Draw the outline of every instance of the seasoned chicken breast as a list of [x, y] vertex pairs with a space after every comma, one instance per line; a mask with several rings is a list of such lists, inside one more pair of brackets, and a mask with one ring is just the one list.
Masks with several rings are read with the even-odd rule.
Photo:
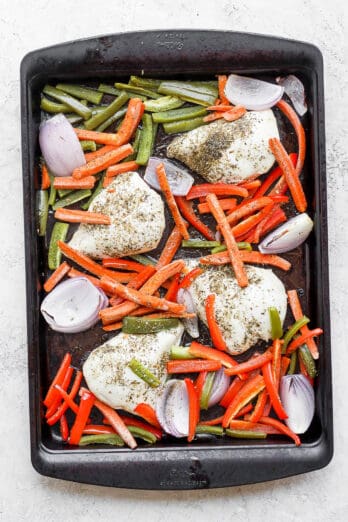
[[269, 148], [268, 143], [269, 139], [275, 137], [279, 138], [277, 123], [272, 110], [263, 111], [249, 111], [241, 118], [233, 122], [227, 122], [221, 119], [183, 134], [175, 138], [167, 148], [167, 157], [176, 158], [187, 165], [211, 183], [221, 182], [228, 183], [236, 183], [250, 178], [254, 178], [268, 171], [274, 163], [274, 157]]
[[[260, 340], [268, 341], [271, 337], [271, 327], [268, 309], [272, 307], [277, 307], [282, 323], [285, 318], [287, 306], [287, 298], [284, 285], [271, 269], [267, 269], [246, 265], [249, 282], [249, 286], [242, 288], [238, 285], [230, 266], [214, 267], [206, 267], [203, 273], [194, 280], [190, 287], [190, 291], [197, 309], [198, 316], [206, 325], [205, 300], [209, 294], [216, 293], [215, 308], [215, 316], [230, 353], [236, 355], [244, 352]], [[196, 260], [185, 260], [187, 266], [191, 269], [198, 265]]]
[[[83, 367], [83, 374], [89, 388], [100, 400], [114, 408], [119, 408], [132, 412], [139, 403], [144, 402], [154, 407], [167, 376], [166, 371], [166, 363], [169, 359], [170, 350], [171, 346], [179, 344], [184, 330], [181, 323], [177, 327], [162, 331], [156, 334], [138, 335], [132, 335], [121, 333], [110, 339], [105, 343], [91, 352]], [[135, 374], [131, 370], [128, 365], [132, 358], [135, 358], [145, 366], [161, 381], [162, 385], [156, 388], [152, 388]]]
[[149, 251], [157, 247], [163, 233], [165, 225], [164, 207], [161, 197], [142, 180], [137, 172], [129, 172], [116, 177], [114, 181], [95, 198], [88, 209], [93, 212], [98, 212], [111, 217], [111, 225], [97, 225], [81, 224], [70, 242], [70, 246], [95, 259], [101, 259], [107, 257], [117, 257], [135, 254]]

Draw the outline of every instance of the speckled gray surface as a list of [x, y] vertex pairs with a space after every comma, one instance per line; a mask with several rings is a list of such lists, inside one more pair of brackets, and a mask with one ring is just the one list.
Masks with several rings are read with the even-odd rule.
[[[347, 519], [348, 505], [347, 487], [348, 477], [347, 412], [346, 408], [348, 355], [346, 350], [347, 250], [348, 128], [347, 8], [345, 0], [237, 1], [206, 0], [199, 2], [199, 8], [190, 7], [193, 2], [163, 0], [103, 2], [102, 14], [98, 13], [99, 2], [92, 0], [58, 1], [38, 0], [34, 2], [0, 0], [0, 23], [1, 45], [0, 75], [1, 153], [2, 200], [0, 225], [2, 244], [0, 261], [2, 278], [1, 290], [0, 427], [2, 445], [0, 453], [0, 519], [8, 522], [24, 520], [37, 521], [55, 519], [81, 521], [111, 520], [176, 521], [210, 520], [242, 522], [272, 519], [277, 516], [277, 520], [342, 521]], [[332, 333], [335, 418], [335, 457], [327, 468], [310, 474], [258, 485], [199, 492], [137, 492], [76, 484], [40, 477], [30, 465], [27, 397], [24, 268], [20, 150], [19, 65], [24, 54], [33, 49], [72, 39], [99, 34], [138, 29], [154, 29], [167, 27], [224, 29], [256, 32], [306, 40], [319, 46], [324, 55], [330, 240]]]

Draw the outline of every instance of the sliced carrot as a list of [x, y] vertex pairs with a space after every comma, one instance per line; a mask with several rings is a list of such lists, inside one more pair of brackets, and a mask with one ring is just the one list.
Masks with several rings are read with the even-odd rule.
[[98, 173], [110, 166], [114, 165], [134, 152], [131, 144], [125, 144], [100, 156], [99, 156], [82, 166], [75, 169], [72, 175], [74, 179], [81, 179]]
[[[249, 191], [254, 189], [258, 189], [261, 185], [261, 181], [258, 179], [249, 181], [241, 182], [240, 181], [239, 185]], [[255, 196], [253, 196], [253, 199], [255, 199]]]
[[307, 342], [309, 338], [312, 338], [320, 335], [323, 334], [323, 330], [320, 328], [315, 328], [317, 329], [310, 330], [304, 334], [303, 334], [292, 341], [287, 348], [286, 353], [288, 355]]
[[216, 320], [215, 313], [215, 304], [216, 294], [211, 294], [206, 297], [205, 303], [205, 307], [206, 317], [211, 338], [213, 346], [219, 350], [227, 352], [228, 350], [227, 346], [219, 326]]
[[[257, 198], [263, 196], [273, 184], [278, 179], [282, 176], [282, 172], [281, 168], [278, 166], [272, 170], [267, 176], [259, 188], [254, 194], [254, 198]], [[295, 153], [290, 153], [289, 156], [294, 166], [296, 165], [298, 155]]]
[[288, 417], [288, 416], [282, 405], [279, 395], [278, 391], [277, 384], [274, 379], [271, 363], [268, 362], [262, 366], [262, 373], [268, 394], [273, 408], [279, 419], [284, 419]]
[[177, 225], [175, 225], [171, 233], [168, 238], [166, 243], [162, 251], [159, 259], [156, 266], [158, 269], [170, 263], [179, 249], [181, 245], [182, 239], [183, 237], [181, 231]]
[[232, 429], [242, 430], [246, 430], [254, 432], [263, 432], [269, 434], [280, 434], [281, 432], [275, 428], [269, 425], [259, 423], [258, 421], [251, 421], [251, 415], [249, 420], [231, 420], [229, 427]]
[[277, 106], [289, 120], [293, 127], [296, 133], [298, 141], [298, 148], [299, 148], [297, 161], [296, 166], [296, 172], [299, 177], [302, 170], [304, 163], [306, 151], [306, 141], [305, 132], [297, 114], [289, 104], [283, 100], [280, 100], [277, 104]]
[[107, 178], [111, 178], [119, 174], [138, 170], [139, 166], [139, 164], [134, 161], [127, 161], [129, 162], [124, 162], [117, 165], [110, 166], [107, 170], [106, 172], [106, 176]]
[[89, 130], [84, 129], [74, 128], [74, 130], [80, 140], [91, 140], [96, 142], [97, 144], [110, 145], [117, 148], [120, 144], [116, 134], [112, 133], [107, 133]]
[[231, 225], [237, 222], [248, 215], [252, 214], [258, 210], [271, 204], [273, 204], [273, 200], [269, 197], [262, 197], [258, 198], [253, 198], [251, 201], [239, 206], [230, 213], [226, 218], [229, 224]]
[[167, 373], [170, 374], [193, 373], [204, 371], [216, 371], [221, 369], [221, 364], [219, 361], [205, 360], [201, 360], [197, 359], [195, 360], [172, 360], [167, 362]]
[[191, 319], [195, 317], [196, 315], [195, 313], [191, 313], [185, 312], [181, 314], [177, 314], [170, 312], [156, 312], [152, 313], [146, 314], [146, 318], [151, 319], [173, 318], [179, 318], [177, 319], [184, 318]]
[[[297, 290], [289, 290], [287, 293], [290, 307], [295, 320], [299, 320], [304, 315], [302, 309], [298, 295]], [[319, 359], [319, 354], [317, 346], [313, 338], [309, 337], [306, 343], [314, 359]], [[309, 333], [309, 329], [307, 325], [306, 325], [301, 328], [301, 332], [304, 336], [304, 334]]]
[[136, 98], [131, 98], [128, 104], [127, 111], [119, 129], [116, 134], [116, 141], [117, 145], [121, 145], [130, 141], [140, 122], [145, 108], [144, 103], [140, 99]]
[[48, 409], [59, 395], [55, 387], [56, 384], [62, 384], [66, 373], [71, 363], [71, 354], [66, 353], [60, 366], [54, 378], [44, 399], [43, 403]]
[[90, 211], [75, 210], [63, 208], [60, 208], [56, 210], [54, 215], [55, 219], [71, 223], [84, 223], [88, 224], [111, 225], [111, 218], [108, 216], [100, 213], [88, 212]]
[[96, 178], [93, 176], [89, 176], [79, 180], [72, 177], [55, 177], [53, 185], [55, 189], [67, 189], [71, 190], [80, 189], [91, 189], [95, 186]]
[[[221, 207], [224, 211], [229, 210], [234, 210], [237, 204], [237, 202], [236, 198], [227, 198], [225, 199], [219, 199], [219, 204], [220, 202]], [[198, 209], [199, 213], [203, 214], [206, 213], [210, 213], [210, 209], [207, 203], [205, 202], [203, 203], [199, 203], [198, 205]]]
[[169, 208], [173, 217], [175, 223], [184, 239], [189, 239], [189, 236], [186, 225], [180, 213], [168, 181], [163, 163], [161, 163], [156, 167], [156, 171], [159, 183], [166, 200]]
[[218, 75], [218, 86], [219, 100], [220, 98], [222, 104], [232, 107], [228, 99], [225, 94], [225, 89], [227, 81], [227, 76], [225, 75]]
[[271, 138], [269, 141], [269, 146], [284, 174], [286, 182], [289, 187], [290, 191], [296, 207], [299, 212], [305, 212], [307, 207], [307, 203], [303, 188], [298, 176], [292, 163], [285, 149], [281, 143], [278, 138]]
[[48, 189], [49, 188], [51, 183], [50, 181], [50, 177], [48, 171], [48, 170], [45, 164], [42, 164], [41, 169], [41, 189], [44, 190]]
[[248, 286], [248, 277], [236, 242], [225, 215], [215, 194], [207, 194], [207, 201], [212, 213], [220, 228], [220, 230], [225, 240], [228, 254], [239, 286], [244, 287]]
[[100, 279], [97, 278], [89, 275], [76, 269], [72, 267], [69, 271], [67, 275], [71, 278], [78, 277], [84, 277], [88, 279], [93, 285], [99, 288], [101, 288], [101, 286]]
[[216, 112], [211, 112], [211, 113], [203, 117], [203, 121], [206, 123], [208, 123], [214, 121], [218, 119], [222, 119], [223, 117], [224, 112], [214, 111]]
[[223, 112], [231, 110], [232, 107], [231, 104], [227, 105], [228, 104], [223, 104], [219, 103], [221, 104], [214, 105], [207, 107], [207, 110], [212, 111], [219, 111]]
[[245, 107], [241, 106], [236, 106], [231, 109], [232, 110], [226, 111], [225, 110], [222, 114], [224, 119], [229, 122], [235, 121], [243, 116], [247, 112]]
[[46, 281], [43, 286], [46, 292], [50, 292], [63, 278], [69, 271], [70, 267], [67, 262], [64, 261], [51, 275]]
[[205, 225], [196, 215], [193, 209], [191, 201], [187, 201], [184, 197], [176, 196], [175, 200], [182, 215], [186, 220], [208, 240], [214, 240], [215, 236], [208, 226]]
[[[241, 257], [244, 263], [266, 264], [277, 267], [283, 270], [288, 271], [291, 267], [291, 263], [284, 259], [279, 256], [270, 254], [262, 254], [256, 251], [249, 252], [245, 251], [239, 251]], [[230, 262], [230, 258], [228, 253], [226, 251], [215, 254], [213, 254], [200, 258], [200, 264], [217, 265], [222, 265], [226, 264]]]
[[272, 349], [273, 356], [272, 365], [273, 376], [275, 384], [277, 390], [279, 390], [280, 379], [281, 367], [281, 347], [282, 343], [279, 339], [275, 339], [273, 342]]
[[289, 357], [283, 356], [282, 355], [281, 359], [280, 379], [285, 375], [286, 375], [288, 368], [290, 364], [291, 360]]
[[255, 375], [255, 376], [247, 380], [234, 397], [228, 407], [224, 415], [222, 423], [223, 427], [228, 427], [230, 422], [247, 403], [248, 403], [265, 388], [265, 384], [264, 379], [261, 375]]
[[86, 162], [89, 162], [105, 154], [114, 150], [115, 150], [115, 147], [111, 145], [106, 145], [93, 152], [87, 153], [85, 153], [84, 157], [85, 155]]
[[213, 194], [221, 196], [237, 196], [246, 197], [248, 196], [248, 192], [245, 188], [235, 185], [224, 183], [218, 183], [214, 184], [206, 183], [201, 184], [192, 186], [192, 187], [186, 196], [186, 199], [189, 200], [195, 199], [209, 194]]
[[122, 321], [114, 323], [106, 325], [105, 325], [102, 327], [104, 331], [114, 331], [122, 329], [123, 323]]
[[156, 273], [156, 271], [155, 267], [151, 266], [145, 266], [142, 271], [137, 274], [128, 284], [127, 286], [136, 290], [137, 290], [143, 286], [149, 279], [151, 277]]
[[121, 258], [106, 258], [102, 259], [102, 265], [108, 268], [113, 268], [130, 271], [141, 272], [144, 270], [144, 265], [135, 261], [125, 259]]

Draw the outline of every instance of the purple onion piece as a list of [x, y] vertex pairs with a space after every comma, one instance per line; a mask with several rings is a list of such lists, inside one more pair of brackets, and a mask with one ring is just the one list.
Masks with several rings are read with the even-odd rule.
[[301, 81], [294, 75], [289, 75], [285, 77], [281, 77], [275, 78], [278, 84], [284, 87], [284, 90], [290, 99], [297, 113], [302, 117], [308, 110], [305, 98], [305, 90], [303, 85]]
[[234, 105], [241, 105], [250, 110], [264, 110], [269, 109], [272, 107], [282, 98], [284, 90], [282, 86], [248, 77], [231, 74], [228, 78], [225, 88], [225, 94], [229, 101]]
[[218, 404], [227, 391], [230, 384], [230, 377], [225, 374], [224, 367], [215, 373], [213, 385], [208, 403], [208, 407], [214, 406], [214, 405]]
[[[182, 288], [178, 290], [177, 297], [177, 303], [185, 305], [187, 313], [197, 313], [196, 307], [190, 291], [187, 289]], [[193, 338], [198, 338], [200, 334], [199, 332], [198, 321], [197, 315], [193, 318], [186, 318], [182, 319], [183, 324], [185, 329], [189, 334]]]
[[189, 424], [189, 401], [185, 381], [173, 379], [167, 382], [163, 391], [157, 402], [156, 409], [157, 417], [164, 431], [173, 436], [179, 438], [188, 436]]
[[280, 384], [280, 397], [285, 410], [287, 412], [288, 418], [284, 420], [287, 425], [294, 433], [301, 434], [307, 431], [313, 419], [315, 407], [315, 401], [313, 388], [304, 375], [300, 374], [294, 374], [282, 377]]
[[185, 168], [177, 166], [171, 161], [162, 158], [150, 157], [145, 173], [144, 180], [153, 188], [159, 191], [161, 190], [158, 180], [156, 169], [157, 165], [163, 163], [170, 187], [174, 196], [186, 196], [193, 184], [194, 179]]
[[296, 248], [306, 240], [310, 233], [313, 227], [313, 222], [307, 213], [302, 213], [290, 219], [279, 227], [268, 234], [259, 245], [259, 252], [267, 254], [275, 254], [287, 252]]

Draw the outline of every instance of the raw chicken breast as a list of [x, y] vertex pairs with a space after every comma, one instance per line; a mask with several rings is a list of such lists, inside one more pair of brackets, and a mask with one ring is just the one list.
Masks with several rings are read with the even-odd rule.
[[221, 119], [178, 136], [171, 142], [167, 149], [167, 157], [175, 158], [183, 162], [211, 183], [221, 182], [228, 183], [236, 183], [250, 178], [254, 178], [268, 171], [274, 163], [274, 157], [269, 148], [268, 143], [269, 139], [275, 137], [279, 138], [277, 123], [272, 110], [263, 111], [249, 111], [241, 118], [233, 122], [227, 122]]
[[[236, 355], [244, 352], [260, 340], [268, 341], [271, 337], [271, 328], [268, 307], [277, 307], [282, 323], [285, 318], [287, 306], [287, 298], [284, 285], [271, 269], [267, 269], [246, 265], [249, 282], [247, 287], [241, 288], [237, 283], [230, 266], [216, 267], [209, 267], [190, 285], [190, 291], [196, 306], [199, 318], [206, 324], [205, 299], [209, 294], [216, 293], [215, 310], [215, 316], [230, 353]], [[191, 269], [198, 265], [196, 260], [185, 260], [187, 266]]]
[[[156, 334], [138, 335], [133, 335], [121, 333], [110, 339], [105, 343], [91, 352], [83, 367], [83, 374], [89, 388], [100, 400], [114, 408], [119, 408], [132, 412], [139, 403], [144, 402], [154, 407], [167, 376], [166, 371], [166, 363], [169, 359], [171, 345], [179, 345], [184, 330], [181, 322], [177, 327], [162, 331]], [[158, 388], [152, 388], [135, 374], [131, 370], [128, 365], [132, 358], [135, 358], [150, 370], [163, 383]]]
[[117, 176], [114, 181], [95, 198], [88, 209], [93, 212], [98, 212], [110, 216], [112, 225], [97, 225], [81, 224], [70, 242], [70, 246], [83, 253], [95, 259], [101, 259], [107, 257], [117, 257], [147, 252], [157, 247], [165, 227], [164, 207], [161, 197], [142, 180], [137, 172], [129, 172]]

